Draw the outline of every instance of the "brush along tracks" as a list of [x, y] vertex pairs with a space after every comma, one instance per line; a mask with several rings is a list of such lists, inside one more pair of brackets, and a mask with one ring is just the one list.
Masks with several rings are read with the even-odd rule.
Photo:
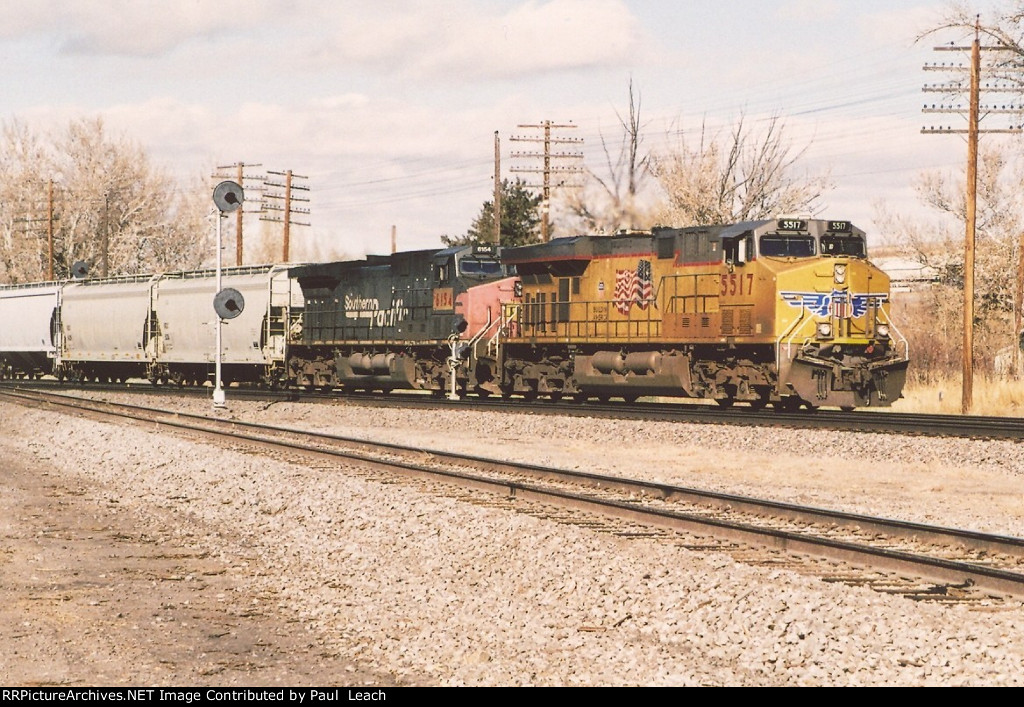
[[726, 552], [739, 561], [812, 574], [831, 582], [860, 585], [921, 600], [968, 603], [979, 608], [998, 605], [1000, 597], [1024, 595], [1024, 540], [864, 516], [665, 485], [345, 438], [265, 425], [83, 399], [41, 392], [2, 390], [0, 399], [100, 418], [116, 418], [175, 429], [191, 436], [217, 437], [235, 449], [302, 463], [332, 471], [341, 463], [363, 469], [381, 481], [394, 483], [397, 474], [413, 477], [437, 492], [482, 505], [496, 506], [614, 534], [622, 538], [654, 539], [696, 550]]

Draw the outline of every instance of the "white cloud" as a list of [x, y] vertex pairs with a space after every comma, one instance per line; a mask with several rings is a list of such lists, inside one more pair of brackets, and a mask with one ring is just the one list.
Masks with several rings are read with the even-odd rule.
[[504, 13], [488, 12], [486, 6], [463, 2], [436, 2], [425, 5], [409, 5], [396, 13], [394, 6], [365, 6], [338, 23], [332, 39], [315, 47], [309, 56], [318, 63], [367, 65], [408, 75], [477, 78], [505, 78], [526, 74], [622, 64], [641, 48], [641, 26], [622, 0], [533, 0], [513, 6]]
[[0, 27], [0, 37], [7, 39], [21, 39], [43, 35], [53, 37], [63, 53], [72, 54], [152, 57], [164, 54], [193, 39], [228, 34], [267, 20], [274, 5], [242, 0], [197, 0], [168, 3], [154, 0], [37, 0], [30, 2], [15, 0], [1, 0], [0, 9], [4, 21]]
[[244, 47], [330, 69], [360, 68], [416, 76], [510, 77], [530, 73], [615, 65], [628, 59], [640, 46], [641, 26], [623, 0], [536, 0], [500, 5], [451, 0], [382, 3], [348, 2], [275, 2], [271, 0], [194, 0], [169, 3], [152, 0], [37, 0], [31, 2], [0, 0], [0, 11], [6, 20], [0, 28], [0, 39], [47, 38], [65, 55], [159, 57], [190, 45], [197, 58], [216, 49], [215, 44]]
[[785, 20], [796, 22], [821, 22], [833, 19], [840, 13], [841, 9], [838, 0], [788, 0], [782, 3], [778, 11], [780, 17]]

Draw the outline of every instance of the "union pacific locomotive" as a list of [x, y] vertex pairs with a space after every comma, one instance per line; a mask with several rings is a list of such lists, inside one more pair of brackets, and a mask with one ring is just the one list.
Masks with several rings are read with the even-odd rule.
[[531, 395], [594, 397], [680, 396], [713, 400], [725, 406], [741, 401], [758, 408], [770, 402], [784, 408], [827, 405], [848, 408], [871, 405], [887, 406], [900, 397], [908, 362], [907, 344], [889, 317], [889, 278], [867, 260], [864, 232], [846, 221], [778, 219], [705, 227], [655, 229], [652, 233], [602, 237], [582, 236], [504, 251], [503, 262], [516, 267], [522, 282], [522, 298], [508, 307], [514, 314], [502, 340], [500, 364], [504, 392]]
[[[778, 219], [715, 226], [672, 228], [606, 237], [580, 236], [504, 250], [466, 246], [401, 253], [336, 263], [228, 269], [224, 276], [246, 299], [245, 315], [226, 324], [225, 380], [343, 390], [414, 390], [574, 399], [647, 396], [684, 397], [778, 408], [887, 406], [900, 397], [908, 363], [907, 345], [889, 316], [889, 278], [867, 260], [864, 232], [845, 221]], [[9, 377], [52, 375], [79, 380], [145, 377], [154, 382], [203, 383], [214, 370], [212, 271], [0, 287], [0, 376]]]

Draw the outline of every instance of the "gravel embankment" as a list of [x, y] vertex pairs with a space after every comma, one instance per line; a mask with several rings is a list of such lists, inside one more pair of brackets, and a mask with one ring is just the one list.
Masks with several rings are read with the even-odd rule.
[[[105, 425], [4, 405], [7, 435], [21, 439], [32, 454], [118, 498], [144, 525], [156, 509], [171, 510], [181, 518], [174, 539], [224, 557], [250, 590], [282, 613], [296, 616], [323, 644], [407, 683], [437, 685], [1014, 685], [1024, 684], [1024, 612], [1017, 604], [987, 612], [928, 604], [830, 584], [790, 572], [745, 566], [722, 554], [692, 552], [648, 539], [630, 539], [425, 493], [415, 482], [381, 483], [362, 476], [304, 468], [129, 427]], [[347, 435], [623, 475], [1024, 536], [1024, 447], [1010, 442], [986, 443], [853, 434], [449, 411], [407, 412], [355, 405], [256, 404], [230, 401], [230, 415]], [[210, 411], [208, 400], [180, 404], [196, 411]]]

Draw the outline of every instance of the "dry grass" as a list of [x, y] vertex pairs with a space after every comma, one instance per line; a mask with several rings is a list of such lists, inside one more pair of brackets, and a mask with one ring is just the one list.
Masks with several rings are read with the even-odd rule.
[[[923, 383], [908, 382], [903, 392], [903, 398], [895, 403], [890, 409], [894, 412], [908, 412], [954, 414], [961, 414], [962, 392], [960, 376], [935, 382]], [[972, 414], [992, 416], [1024, 416], [1024, 380], [998, 379], [976, 376], [974, 380]]]

